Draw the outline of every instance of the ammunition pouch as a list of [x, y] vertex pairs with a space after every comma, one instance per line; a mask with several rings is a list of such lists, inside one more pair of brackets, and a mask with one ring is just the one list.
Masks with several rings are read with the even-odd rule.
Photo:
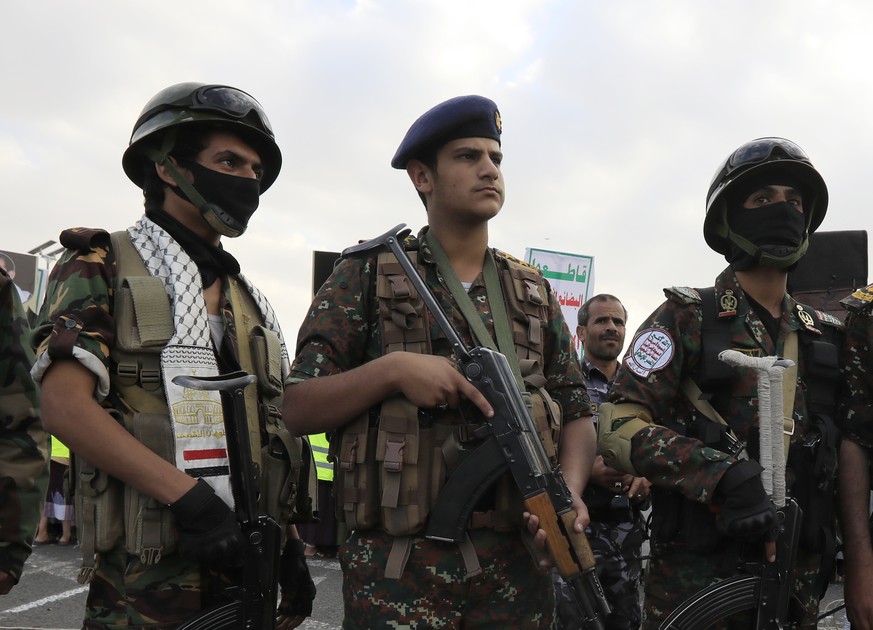
[[[69, 474], [72, 478], [68, 489], [73, 501], [77, 524], [77, 534], [82, 550], [83, 562], [76, 580], [82, 584], [90, 582], [96, 568], [96, 553], [109, 551], [124, 540], [124, 522], [122, 516], [124, 508], [124, 484], [117, 479], [108, 475], [71, 451]], [[110, 413], [119, 423], [123, 423], [119, 414], [111, 409]]]
[[282, 421], [282, 410], [284, 387], [281, 375], [281, 341], [277, 333], [260, 325], [256, 325], [251, 328], [249, 339], [251, 371], [257, 378], [258, 398], [258, 415], [266, 432], [266, 441], [260, 452], [261, 473], [260, 478], [259, 513], [270, 515], [279, 525], [291, 522], [308, 522], [313, 521], [314, 499], [317, 495], [315, 461], [308, 439], [293, 436]]
[[[124, 403], [118, 407], [130, 410], [123, 415], [125, 428], [138, 440], [163, 459], [175, 465], [175, 440], [165, 397], [161, 374], [160, 353], [173, 335], [171, 307], [161, 280], [147, 275], [143, 276], [120, 277], [115, 301], [116, 339], [110, 351], [113, 386]], [[127, 552], [138, 557], [145, 564], [158, 563], [163, 555], [176, 552], [175, 519], [166, 507], [129, 485], [123, 485], [123, 513], [111, 515], [124, 529], [124, 544]], [[123, 261], [119, 256], [119, 267]]]
[[441, 422], [424, 428], [418, 421], [418, 409], [402, 396], [396, 395], [383, 401], [378, 426], [370, 427], [369, 412], [343, 428], [337, 438], [331, 440], [330, 454], [335, 466], [335, 487], [338, 494], [337, 517], [352, 529], [367, 529], [379, 526], [392, 535], [407, 535], [421, 531], [446, 478], [447, 466], [442, 450], [452, 434], [452, 426]]
[[[176, 549], [175, 520], [168, 509], [151, 497], [140, 492], [130, 485], [124, 485], [125, 534], [126, 548], [129, 553], [139, 556], [142, 564], [156, 564], [163, 554], [173, 553]], [[173, 431], [168, 414], [135, 412], [132, 417], [128, 429], [135, 438], [166, 461], [175, 464], [175, 449]]]
[[634, 476], [642, 476], [635, 469], [631, 460], [632, 437], [640, 431], [652, 425], [653, 421], [650, 413], [645, 406], [633, 403], [603, 403], [598, 407], [599, 415], [597, 426], [599, 451], [608, 466]]
[[[448, 477], [458, 464], [481, 443], [472, 424], [450, 424], [459, 418], [454, 411], [433, 415], [427, 410], [420, 410], [399, 394], [385, 399], [379, 410], [371, 410], [337, 430], [330, 441], [329, 456], [334, 466], [334, 488], [337, 495], [337, 518], [351, 529], [363, 530], [377, 527], [395, 536], [408, 536], [422, 531]], [[507, 259], [500, 276], [514, 343], [527, 391], [522, 394], [550, 460], [556, 463], [561, 422], [561, 408], [544, 389], [546, 381], [541, 369], [544, 320], [548, 296], [539, 274], [527, 266]], [[401, 351], [430, 354], [431, 346], [424, 303], [392, 253], [378, 254], [375, 286], [383, 354]], [[520, 497], [513, 484], [501, 478], [495, 485], [492, 509], [474, 512], [469, 526], [507, 530], [518, 526], [518, 518], [523, 509]], [[409, 257], [424, 275], [417, 252], [409, 252]]]
[[546, 381], [538, 362], [526, 360], [519, 363], [525, 385], [529, 389], [521, 394], [534, 422], [548, 458], [553, 465], [557, 465], [558, 461], [562, 413], [560, 405], [552, 399], [545, 388]]
[[836, 515], [835, 496], [837, 452], [839, 447], [839, 433], [833, 421], [827, 416], [815, 416], [802, 442], [792, 444], [789, 457], [789, 465], [794, 474], [794, 482], [791, 493], [797, 500], [803, 512], [799, 542], [802, 547], [810, 551], [823, 553], [824, 558], [833, 557], [833, 549], [835, 545], [835, 521]]
[[[334, 485], [337, 496], [337, 518], [351, 529], [361, 530], [378, 527], [395, 536], [411, 535], [422, 531], [448, 476], [462, 459], [475, 449], [479, 442], [467, 424], [454, 425], [444, 422], [422, 423], [416, 407], [402, 396], [396, 395], [383, 401], [377, 426], [371, 426], [369, 413], [364, 414], [338, 431], [330, 442], [330, 457], [334, 464]], [[494, 510], [475, 513], [471, 527], [491, 527], [499, 531], [517, 526], [517, 518], [523, 509], [517, 492], [512, 485], [501, 484], [502, 479], [497, 485]], [[556, 454], [558, 449], [551, 437], [552, 427], [560, 422], [560, 407], [552, 401], [545, 401], [536, 393], [529, 396], [539, 433], [549, 437], [544, 441], [547, 453]]]
[[[710, 552], [723, 547], [729, 539], [720, 532], [716, 526], [716, 516], [709, 506], [687, 498], [677, 491], [657, 486], [652, 486], [652, 540], [658, 542], [682, 541], [689, 551], [700, 553]], [[696, 438], [708, 447], [724, 452], [738, 453], [743, 447], [742, 443], [738, 442], [727, 425], [705, 418], [697, 418], [690, 426], [676, 425], [668, 427], [678, 434]]]

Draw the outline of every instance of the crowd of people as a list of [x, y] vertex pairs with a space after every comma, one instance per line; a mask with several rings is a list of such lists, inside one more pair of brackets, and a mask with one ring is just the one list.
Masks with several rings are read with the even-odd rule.
[[[576, 333], [583, 346], [580, 359], [556, 298], [539, 270], [492, 245], [488, 229], [505, 204], [501, 117], [493, 100], [463, 95], [435, 105], [411, 124], [389, 164], [406, 173], [425, 211], [425, 226], [413, 235], [395, 235], [421, 280], [413, 283], [395, 252], [357, 247], [344, 254], [304, 315], [293, 354], [265, 295], [245, 276], [224, 241], [242, 235], [263, 194], [278, 178], [283, 158], [266, 114], [254, 97], [232, 86], [183, 83], [159, 91], [141, 111], [121, 163], [127, 177], [143, 191], [145, 213], [125, 231], [70, 227], [59, 236], [65, 252], [54, 266], [36, 325], [31, 329], [8, 273], [0, 266], [0, 595], [16, 585], [33, 544], [77, 542], [82, 554], [81, 581], [89, 584], [82, 628], [173, 628], [234, 601], [250, 569], [250, 508], [274, 535], [275, 573], [257, 581], [276, 612], [264, 627], [294, 628], [311, 615], [316, 589], [307, 566], [308, 546], [337, 556], [343, 571], [344, 628], [591, 627], [593, 612], [579, 605], [578, 571], [563, 564], [562, 544], [586, 533], [609, 610], [599, 612], [602, 628], [658, 628], [687, 597], [751, 564], [780, 562], [776, 543], [788, 509], [797, 505], [802, 516], [790, 579], [793, 603], [766, 627], [813, 628], [841, 538], [848, 617], [856, 630], [873, 629], [873, 550], [870, 538], [870, 449], [873, 445], [873, 285], [845, 298], [846, 321], [793, 300], [787, 282], [829, 209], [827, 184], [799, 145], [783, 138], [760, 138], [743, 144], [726, 158], [709, 187], [702, 235], [728, 265], [709, 288], [670, 286], [665, 301], [639, 325], [622, 359], [628, 314], [619, 297], [599, 293], [580, 306]], [[506, 358], [505, 386], [516, 392], [530, 421], [527, 437], [567, 485], [556, 521], [511, 474], [495, 442], [492, 421], [508, 407], [459, 365], [459, 344], [437, 323], [441, 312], [466, 348], [485, 348]], [[242, 371], [254, 376], [243, 395], [253, 475], [245, 476], [233, 463], [240, 447], [239, 410], [224, 391]], [[490, 466], [486, 485], [467, 496], [441, 496], [455, 471], [473, 456]], [[429, 524], [447, 499], [464, 518], [455, 541], [428, 535]], [[724, 627], [749, 627], [755, 613], [747, 611]], [[643, 568], [642, 548], [650, 535], [650, 558]], [[215, 386], [193, 389], [193, 377]]]

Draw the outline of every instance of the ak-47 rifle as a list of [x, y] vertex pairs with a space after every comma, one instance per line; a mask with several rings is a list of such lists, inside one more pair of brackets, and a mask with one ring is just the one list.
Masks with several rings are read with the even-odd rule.
[[676, 608], [660, 626], [658, 630], [702, 630], [735, 614], [746, 612], [749, 616], [751, 630], [779, 630], [796, 628], [797, 609], [792, 608], [792, 604], [801, 605], [792, 598], [793, 574], [800, 531], [802, 511], [794, 499], [785, 497], [785, 462], [783, 437], [782, 372], [794, 365], [793, 361], [771, 357], [750, 357], [734, 350], [720, 352], [719, 358], [729, 364], [756, 369], [758, 376], [760, 459], [765, 470], [763, 478], [765, 489], [777, 507], [776, 562], [762, 560], [742, 563], [737, 575], [717, 582], [691, 596]]
[[777, 539], [776, 562], [746, 562], [738, 575], [719, 581], [696, 593], [680, 604], [660, 626], [659, 630], [702, 630], [733, 615], [746, 612], [750, 613], [751, 626], [755, 630], [777, 630], [797, 627], [788, 621], [791, 604], [792, 569], [794, 564], [800, 528], [801, 511], [795, 500], [789, 499], [784, 507], [777, 509], [779, 521]]
[[430, 515], [426, 535], [430, 539], [459, 542], [465, 539], [467, 526], [475, 505], [492, 484], [508, 470], [521, 492], [526, 510], [538, 517], [540, 526], [546, 533], [546, 545], [550, 558], [560, 574], [571, 587], [588, 628], [604, 630], [603, 618], [611, 612], [594, 569], [595, 559], [585, 534], [574, 531], [576, 514], [572, 507], [572, 497], [559, 467], [551, 464], [506, 357], [502, 354], [486, 347], [467, 348], [440, 307], [436, 299], [403, 249], [402, 241], [410, 231], [400, 224], [379, 237], [349, 248], [342, 253], [344, 257], [387, 246], [397, 259], [439, 327], [449, 340], [462, 373], [485, 397], [494, 409], [494, 414], [476, 433], [485, 441], [463, 460], [446, 482]]
[[219, 391], [231, 399], [230, 417], [225, 415], [231, 486], [238, 520], [244, 536], [245, 546], [243, 553], [244, 563], [240, 583], [230, 587], [226, 591], [229, 601], [205, 612], [179, 626], [179, 630], [272, 630], [275, 626], [277, 600], [281, 531], [279, 525], [269, 516], [259, 515], [257, 507], [259, 482], [259, 473], [252, 459], [244, 396], [245, 387], [255, 382], [257, 378], [240, 370], [232, 373], [213, 377], [176, 376], [172, 382], [189, 389]]

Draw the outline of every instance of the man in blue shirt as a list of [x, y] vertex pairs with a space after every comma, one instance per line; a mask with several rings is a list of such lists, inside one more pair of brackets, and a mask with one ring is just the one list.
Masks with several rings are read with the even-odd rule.
[[[592, 518], [586, 533], [596, 558], [596, 570], [612, 611], [605, 621], [608, 630], [628, 630], [640, 628], [641, 612], [639, 590], [641, 575], [641, 546], [646, 537], [645, 522], [641, 511], [648, 506], [650, 481], [623, 473], [606, 465], [601, 456], [597, 454], [589, 482], [582, 497]], [[596, 423], [598, 405], [606, 399], [608, 390], [620, 367], [618, 359], [624, 346], [627, 312], [618, 298], [608, 294], [599, 294], [588, 300], [578, 311], [577, 335], [583, 346], [582, 370]], [[576, 630], [584, 627], [567, 584], [554, 571], [558, 624], [560, 630]]]

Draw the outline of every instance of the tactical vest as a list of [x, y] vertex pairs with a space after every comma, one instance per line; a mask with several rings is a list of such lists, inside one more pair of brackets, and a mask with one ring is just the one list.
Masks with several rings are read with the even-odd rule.
[[[353, 529], [379, 528], [394, 536], [408, 536], [422, 530], [444, 484], [459, 462], [482, 441], [473, 434], [479, 425], [465, 423], [457, 412], [419, 409], [398, 393], [383, 401], [377, 417], [365, 413], [336, 432], [331, 440], [331, 458], [334, 463], [338, 519]], [[549, 457], [556, 462], [561, 410], [544, 389], [546, 379], [542, 372], [543, 334], [547, 317], [548, 293], [541, 276], [531, 267], [509, 259], [499, 259], [500, 277], [515, 346], [527, 390], [523, 393]], [[382, 253], [377, 258], [376, 289], [383, 353], [402, 351], [431, 354], [431, 344], [425, 305], [392, 253]], [[502, 531], [516, 529], [523, 509], [521, 499], [509, 475], [503, 475], [496, 485], [493, 509], [474, 513], [469, 527], [487, 527]], [[409, 256], [424, 278], [424, 269], [415, 251]]]
[[[171, 304], [161, 279], [151, 276], [124, 230], [110, 235], [117, 268], [114, 292], [115, 342], [110, 349], [111, 387], [108, 412], [144, 445], [175, 466], [174, 435], [161, 377], [160, 353], [174, 334]], [[240, 366], [247, 372], [257, 376], [257, 392], [248, 387], [245, 396], [253, 459], [260, 471], [259, 511], [274, 518], [285, 534], [285, 524], [292, 520], [310, 520], [312, 511], [311, 497], [316, 497], [314, 466], [307, 440], [291, 436], [281, 419], [284, 387], [281, 376], [280, 339], [276, 333], [264, 327], [260, 312], [248, 292], [233, 278], [228, 278], [238, 337]], [[153, 564], [176, 550], [175, 522], [170, 511], [160, 503], [74, 456], [72, 470], [75, 480], [74, 501], [84, 559], [79, 582], [89, 582], [95, 568], [95, 552], [108, 552], [123, 542], [127, 552], [139, 556], [143, 564]], [[262, 440], [262, 426], [267, 434]]]
[[[806, 411], [810, 419], [805, 440], [790, 445], [787, 465], [793, 472], [794, 482], [791, 492], [803, 510], [800, 544], [805, 549], [833, 558], [834, 540], [833, 522], [835, 515], [834, 500], [839, 433], [834, 422], [837, 402], [836, 395], [839, 376], [838, 348], [825, 330], [824, 324], [831, 326], [842, 325], [836, 318], [798, 303], [798, 317], [804, 325], [798, 333], [801, 374], [805, 388]], [[701, 398], [718, 410], [721, 402], [730, 395], [731, 381], [734, 377], [734, 369], [717, 358], [722, 350], [732, 348], [730, 319], [716, 317], [715, 288], [697, 289], [700, 300], [690, 298], [688, 293], [678, 293], [688, 302], [699, 302], [702, 315], [700, 360], [694, 379], [702, 393]], [[681, 534], [690, 548], [705, 550], [721, 546], [725, 543], [714, 526], [713, 515], [706, 506], [688, 500], [676, 493], [656, 487], [652, 520], [652, 539], [661, 542]], [[685, 427], [670, 426], [675, 430], [701, 440], [705, 445], [737, 456], [733, 444], [724, 426], [695, 410], [691, 423]], [[757, 445], [749, 444], [756, 456]], [[731, 418], [722, 414], [730, 425]]]

